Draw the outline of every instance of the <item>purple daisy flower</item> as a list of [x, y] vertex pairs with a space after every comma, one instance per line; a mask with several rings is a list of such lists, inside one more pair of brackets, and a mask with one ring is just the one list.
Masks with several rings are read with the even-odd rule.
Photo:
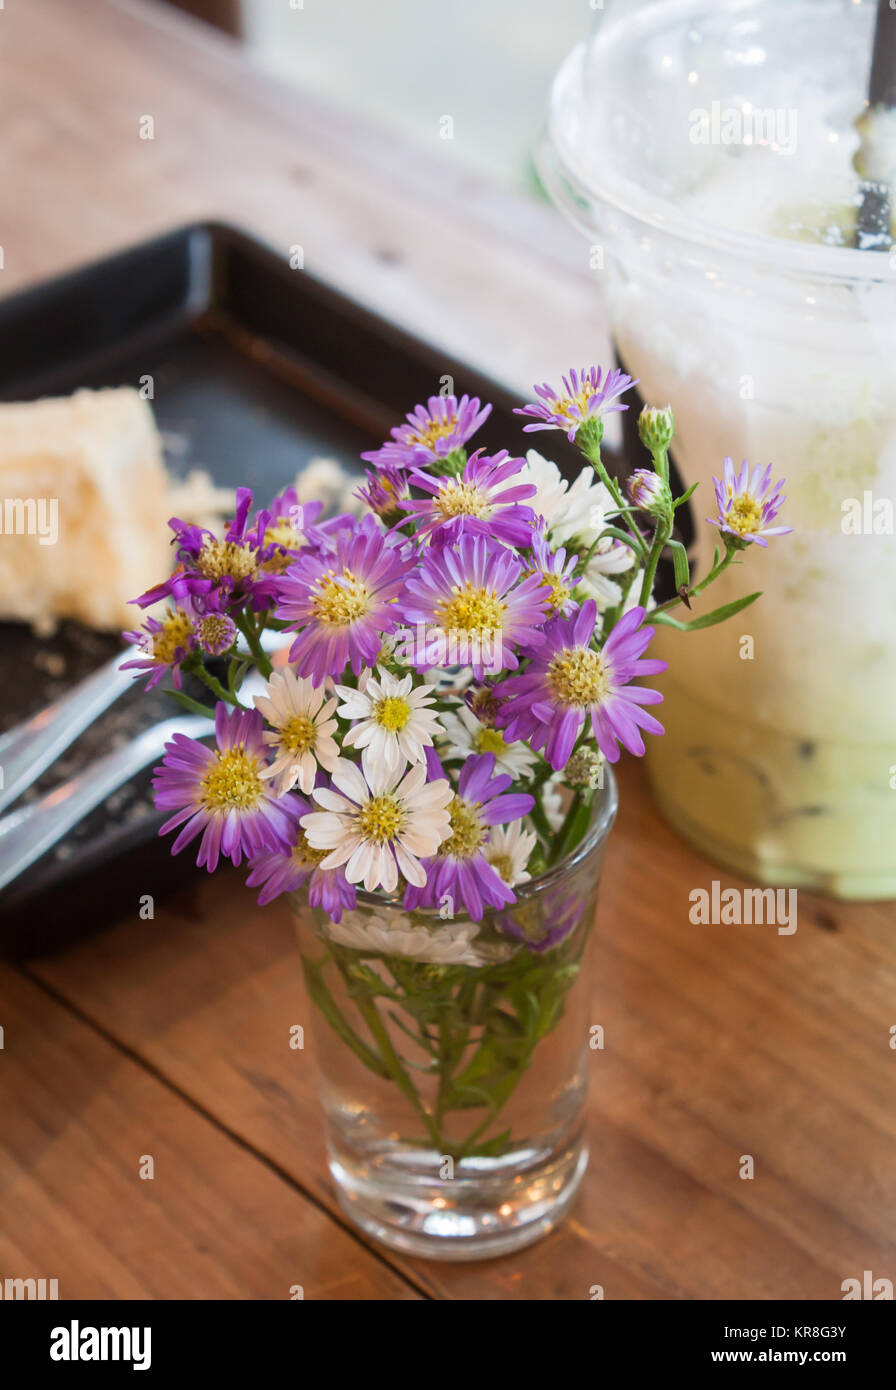
[[266, 523], [261, 540], [260, 566], [267, 573], [282, 573], [308, 548], [326, 550], [332, 548], [332, 532], [351, 520], [347, 516], [336, 517], [327, 522], [318, 523], [324, 504], [320, 501], [300, 502], [295, 486], [286, 489], [275, 497], [265, 511]]
[[211, 608], [197, 617], [195, 631], [198, 644], [203, 651], [212, 656], [220, 656], [229, 651], [236, 640], [238, 631], [235, 622], [228, 614]]
[[541, 519], [531, 543], [532, 562], [526, 566], [526, 573], [536, 573], [545, 587], [551, 616], [558, 613], [567, 616], [576, 609], [577, 605], [571, 594], [576, 584], [575, 574], [578, 564], [578, 555], [568, 557], [565, 547], [552, 551], [548, 543], [545, 521]]
[[400, 520], [399, 507], [401, 502], [409, 496], [408, 479], [405, 469], [392, 465], [382, 465], [378, 471], [366, 470], [367, 484], [356, 489], [353, 495], [366, 504], [378, 517]]
[[524, 425], [524, 432], [558, 428], [566, 432], [569, 440], [573, 443], [578, 429], [585, 421], [627, 409], [627, 405], [618, 403], [617, 397], [637, 383], [618, 368], [604, 374], [601, 367], [582, 368], [581, 374], [572, 368], [568, 377], [562, 377], [563, 391], [557, 391], [547, 383], [533, 386], [539, 401], [514, 410], [516, 414], [531, 417], [538, 422]]
[[163, 598], [170, 597], [181, 604], [188, 595], [198, 598], [214, 593], [220, 607], [239, 607], [248, 599], [266, 606], [264, 591], [268, 589], [260, 569], [265, 532], [270, 518], [269, 511], [262, 511], [250, 528], [249, 515], [252, 503], [252, 491], [240, 487], [237, 491], [237, 512], [222, 541], [209, 530], [172, 518], [169, 524], [174, 533], [178, 566], [170, 577], [133, 601], [143, 607], [151, 606]]
[[289, 795], [278, 798], [270, 783], [260, 775], [268, 760], [263, 738], [264, 722], [257, 710], [232, 709], [220, 701], [215, 709], [216, 749], [178, 733], [166, 744], [164, 761], [155, 771], [153, 787], [157, 809], [176, 812], [161, 826], [160, 835], [183, 826], [171, 849], [175, 854], [203, 833], [197, 863], [213, 872], [222, 854], [238, 866], [244, 856], [255, 857], [268, 850], [287, 849], [293, 841], [298, 816], [297, 797]]
[[435, 537], [444, 542], [455, 542], [463, 534], [491, 536], [510, 545], [524, 547], [530, 543], [535, 517], [532, 507], [519, 504], [536, 495], [537, 489], [533, 483], [511, 482], [525, 465], [525, 459], [510, 457], [505, 449], [493, 456], [485, 456], [478, 452], [468, 460], [460, 477], [437, 477], [416, 471], [411, 476], [412, 484], [430, 494], [426, 499], [401, 501], [398, 506], [419, 522], [418, 537]]
[[[534, 808], [534, 798], [527, 794], [516, 793], [506, 794], [514, 781], [508, 773], [494, 776], [495, 756], [489, 753], [468, 757], [461, 771], [456, 794], [447, 807], [452, 824], [450, 834], [440, 845], [436, 855], [421, 862], [427, 877], [423, 887], [409, 885], [403, 898], [406, 911], [421, 906], [447, 908], [452, 916], [461, 906], [474, 921], [481, 920], [485, 907], [500, 908], [516, 900], [513, 891], [484, 855], [491, 827], [519, 820]], [[432, 748], [426, 750], [429, 780], [446, 777], [440, 762]]]
[[363, 460], [379, 467], [389, 465], [421, 467], [438, 460], [464, 445], [480, 427], [491, 412], [491, 405], [481, 406], [479, 398], [465, 395], [459, 401], [452, 395], [429, 397], [426, 406], [418, 405], [406, 417], [407, 423], [390, 430], [392, 440], [384, 443], [380, 449], [360, 455]]
[[785, 479], [772, 484], [772, 464], [763, 470], [759, 464], [751, 471], [747, 462], [743, 461], [740, 473], [736, 474], [732, 459], [727, 456], [724, 460], [723, 480], [713, 479], [719, 512], [717, 518], [707, 518], [710, 524], [717, 526], [724, 533], [733, 537], [736, 548], [745, 548], [750, 541], [762, 547], [767, 547], [767, 537], [791, 533], [793, 528], [786, 526], [770, 526], [785, 499], [782, 489]]
[[644, 510], [652, 511], [665, 505], [668, 497], [668, 487], [654, 470], [640, 468], [634, 470], [627, 480], [626, 485], [629, 498], [633, 505]]
[[653, 628], [641, 626], [646, 612], [642, 607], [633, 608], [619, 620], [599, 653], [590, 646], [598, 611], [594, 600], [587, 600], [572, 618], [557, 617], [544, 627], [544, 641], [525, 673], [506, 680], [499, 689], [503, 704], [496, 723], [506, 729], [509, 739], [529, 739], [534, 750], [544, 749], [546, 759], [556, 771], [566, 766], [587, 715], [599, 747], [610, 763], [619, 760], [619, 744], [640, 757], [646, 750], [639, 729], [658, 735], [665, 732], [657, 720], [640, 707], [663, 701], [660, 692], [630, 684], [634, 679], [666, 670], [666, 662], [656, 659], [640, 660], [653, 635]]
[[375, 518], [369, 515], [351, 529], [338, 531], [333, 555], [304, 555], [278, 579], [276, 617], [301, 631], [291, 647], [290, 658], [300, 676], [310, 676], [316, 687], [329, 675], [341, 675], [350, 659], [355, 675], [375, 663], [384, 635], [393, 633], [400, 617], [396, 601], [402, 593], [405, 578], [414, 560], [403, 555], [401, 546], [381, 531]]
[[548, 892], [542, 904], [538, 922], [551, 924], [540, 935], [532, 936], [531, 922], [520, 918], [512, 912], [503, 913], [495, 919], [495, 927], [503, 935], [522, 944], [532, 952], [543, 953], [563, 943], [573, 932], [581, 920], [584, 909], [582, 897], [574, 894], [564, 896], [559, 891]]
[[189, 657], [197, 646], [196, 622], [197, 612], [188, 595], [182, 604], [171, 608], [159, 619], [150, 616], [140, 629], [122, 633], [125, 640], [138, 648], [142, 655], [138, 658], [123, 662], [120, 669], [135, 669], [135, 680], [147, 675], [146, 690], [151, 689], [170, 671], [175, 689], [182, 688], [181, 663]]
[[524, 563], [509, 550], [482, 537], [463, 536], [456, 546], [430, 549], [407, 582], [402, 616], [413, 623], [434, 625], [437, 640], [418, 643], [413, 659], [419, 670], [438, 666], [471, 665], [478, 681], [488, 672], [519, 666], [513, 646], [538, 646], [549, 600], [540, 574], [523, 578]]
[[[248, 887], [261, 887], [257, 900], [262, 907], [281, 894], [297, 891], [307, 881], [309, 905], [323, 909], [334, 922], [340, 921], [344, 909], [354, 909], [356, 905], [356, 891], [354, 885], [348, 883], [342, 867], [330, 870], [321, 869], [320, 864], [330, 851], [311, 848], [301, 827], [293, 827], [295, 840], [291, 848], [264, 851], [250, 860], [251, 871], [246, 881]], [[313, 808], [303, 797], [296, 795], [291, 798], [297, 805], [299, 817], [309, 814]]]

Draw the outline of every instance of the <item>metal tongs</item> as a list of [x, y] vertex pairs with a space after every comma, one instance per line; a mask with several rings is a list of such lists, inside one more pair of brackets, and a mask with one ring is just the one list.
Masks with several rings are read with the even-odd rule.
[[[126, 745], [96, 759], [80, 773], [37, 800], [0, 818], [0, 890], [9, 884], [56, 843], [88, 813], [143, 768], [161, 756], [165, 745], [177, 732], [198, 739], [214, 733], [214, 718], [185, 714], [161, 721], [140, 733]], [[0, 737], [1, 811], [23, 793], [134, 681], [133, 672], [120, 670], [120, 663], [134, 651], [129, 647], [38, 713]], [[239, 692], [245, 704], [264, 691], [265, 683], [257, 672], [248, 673]], [[285, 640], [279, 633], [264, 633], [261, 641], [266, 650], [277, 650]]]

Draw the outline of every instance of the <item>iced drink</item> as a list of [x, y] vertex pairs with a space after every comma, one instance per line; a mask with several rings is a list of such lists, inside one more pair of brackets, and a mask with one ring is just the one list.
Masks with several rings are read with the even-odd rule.
[[[770, 883], [814, 886], [851, 898], [896, 894], [896, 263], [887, 226], [878, 251], [855, 248], [866, 189], [854, 165], [870, 59], [874, 6], [838, 0], [776, 0], [772, 3], [652, 4], [614, 24], [611, 13], [590, 42], [571, 54], [555, 82], [542, 170], [554, 196], [589, 237], [587, 252], [601, 282], [620, 359], [649, 404], [672, 404], [676, 421], [675, 464], [687, 484], [699, 481], [694, 575], [706, 573], [718, 534], [702, 520], [714, 512], [712, 482], [726, 455], [773, 467], [787, 479], [785, 517], [795, 533], [727, 572], [704, 606], [709, 609], [758, 588], [764, 597], [730, 624], [687, 635], [661, 628], [656, 645], [671, 665], [664, 682], [666, 737], [651, 741], [650, 768], [656, 798], [671, 822], [713, 857]], [[887, 167], [887, 138], [871, 151], [876, 174]]]

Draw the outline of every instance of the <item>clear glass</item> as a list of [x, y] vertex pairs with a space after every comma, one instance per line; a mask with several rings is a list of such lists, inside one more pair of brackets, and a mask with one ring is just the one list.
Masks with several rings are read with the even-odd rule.
[[529, 1244], [550, 1229], [568, 1209], [588, 1162], [582, 1129], [589, 1051], [587, 956], [605, 847], [617, 807], [615, 783], [607, 771], [588, 833], [566, 860], [516, 890], [517, 904], [474, 925], [467, 917], [444, 918], [436, 912], [403, 913], [399, 903], [360, 893], [357, 909], [334, 924], [295, 893], [293, 907], [312, 1015], [330, 1162], [340, 1201], [352, 1221], [381, 1242], [414, 1255], [462, 1260], [500, 1255]]
[[727, 572], [703, 606], [716, 606], [758, 589], [764, 597], [734, 622], [694, 634], [659, 630], [651, 653], [666, 657], [664, 738], [649, 740], [648, 765], [660, 805], [673, 824], [710, 855], [766, 882], [813, 887], [848, 897], [886, 897], [896, 892], [896, 799], [890, 783], [896, 758], [896, 644], [892, 622], [896, 545], [885, 509], [896, 501], [896, 277], [894, 256], [851, 247], [859, 183], [850, 163], [859, 139], [852, 124], [864, 104], [875, 6], [843, 0], [674, 0], [607, 23], [566, 61], [555, 82], [540, 169], [555, 199], [588, 238], [621, 360], [650, 404], [672, 403], [676, 421], [675, 462], [686, 485], [699, 482], [693, 573], [706, 573], [719, 534], [702, 521], [716, 511], [711, 483], [726, 455], [773, 466], [787, 481], [785, 518], [795, 531]]

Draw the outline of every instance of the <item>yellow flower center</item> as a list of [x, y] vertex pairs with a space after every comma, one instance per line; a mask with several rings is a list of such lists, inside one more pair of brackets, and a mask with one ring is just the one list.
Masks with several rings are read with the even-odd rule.
[[739, 535], [752, 534], [758, 530], [762, 520], [762, 510], [759, 504], [748, 494], [739, 494], [733, 500], [725, 519], [729, 527]]
[[372, 798], [360, 811], [359, 820], [361, 831], [365, 839], [381, 844], [393, 840], [401, 831], [405, 823], [406, 817], [404, 810], [395, 797], [387, 794]]
[[411, 717], [411, 707], [408, 701], [402, 697], [396, 696], [387, 696], [378, 701], [373, 708], [373, 717], [376, 723], [390, 732], [399, 732], [405, 727]]
[[564, 649], [553, 658], [548, 667], [548, 678], [554, 694], [562, 703], [575, 706], [587, 706], [600, 702], [607, 694], [611, 683], [600, 654], [584, 648]]
[[377, 480], [378, 485], [386, 497], [373, 506], [373, 510], [379, 515], [385, 515], [392, 511], [398, 499], [398, 492], [392, 481], [381, 475]]
[[305, 542], [304, 532], [296, 526], [289, 516], [279, 516], [268, 525], [265, 531], [264, 538], [265, 544], [277, 544], [293, 550], [301, 549]]
[[226, 751], [216, 750], [214, 765], [202, 779], [200, 786], [200, 801], [207, 810], [249, 810], [257, 806], [264, 796], [264, 784], [259, 775], [259, 759], [246, 753], [244, 746], [240, 744]]
[[440, 491], [436, 500], [436, 507], [446, 519], [461, 516], [471, 516], [481, 518], [489, 517], [492, 509], [486, 496], [475, 485], [449, 479]]
[[309, 845], [304, 832], [299, 829], [297, 841], [292, 850], [291, 855], [294, 862], [300, 867], [306, 867], [309, 863], [318, 864], [330, 854], [330, 849], [316, 849]]
[[316, 732], [313, 719], [305, 715], [292, 715], [280, 729], [280, 742], [291, 754], [302, 754], [314, 747]]
[[305, 545], [305, 537], [303, 532], [299, 530], [288, 516], [278, 516], [265, 530], [264, 539], [265, 545], [274, 544], [283, 547], [282, 551], [275, 553], [261, 566], [266, 573], [282, 573], [294, 563], [294, 555], [287, 553], [300, 550]]
[[437, 608], [437, 619], [443, 629], [448, 632], [459, 630], [478, 633], [490, 633], [500, 630], [507, 605], [498, 598], [496, 591], [475, 587], [468, 582], [463, 588], [456, 585], [452, 586], [452, 597], [441, 601]]
[[542, 586], [548, 590], [547, 600], [550, 608], [556, 611], [562, 610], [569, 596], [570, 590], [555, 573], [547, 571], [540, 572]]
[[594, 393], [590, 385], [580, 387], [579, 391], [574, 396], [558, 396], [552, 403], [554, 412], [569, 420], [570, 424], [574, 423], [578, 424], [581, 417], [575, 416], [571, 413], [573, 406], [578, 406], [583, 418], [588, 412], [588, 401]]
[[182, 609], [178, 608], [167, 613], [163, 619], [161, 630], [152, 636], [150, 654], [157, 663], [168, 664], [174, 661], [178, 648], [185, 648], [193, 629], [192, 621]]
[[416, 431], [409, 436], [409, 442], [433, 449], [437, 441], [450, 435], [457, 425], [457, 417], [455, 413], [444, 419], [426, 421], [425, 425], [418, 427]]
[[371, 595], [365, 584], [354, 576], [350, 571], [344, 570], [338, 575], [332, 572], [323, 575], [317, 582], [318, 591], [313, 597], [311, 606], [314, 617], [323, 624], [339, 627], [348, 626], [366, 613], [370, 605]]
[[448, 807], [450, 819], [451, 834], [439, 848], [440, 854], [463, 858], [471, 857], [478, 853], [485, 838], [485, 831], [478, 813], [478, 805], [469, 803], [456, 795]]
[[506, 751], [507, 745], [501, 731], [493, 728], [483, 727], [475, 732], [473, 742], [477, 752], [481, 754], [486, 753], [492, 753], [497, 757]]
[[508, 854], [494, 852], [492, 853], [486, 852], [486, 856], [487, 861], [499, 874], [504, 881], [510, 884], [514, 876], [514, 868], [512, 859]]
[[238, 581], [253, 578], [257, 572], [257, 555], [255, 549], [248, 544], [207, 539], [204, 543], [196, 562], [199, 572], [206, 578], [217, 580], [229, 576]]
[[228, 645], [232, 642], [232, 629], [230, 621], [225, 615], [212, 613], [205, 616], [197, 625], [197, 632], [201, 642], [207, 649], [217, 648], [225, 638], [230, 638]]
[[476, 690], [472, 696], [471, 705], [472, 712], [484, 723], [491, 724], [497, 714], [499, 707], [499, 703], [491, 690], [484, 686]]

